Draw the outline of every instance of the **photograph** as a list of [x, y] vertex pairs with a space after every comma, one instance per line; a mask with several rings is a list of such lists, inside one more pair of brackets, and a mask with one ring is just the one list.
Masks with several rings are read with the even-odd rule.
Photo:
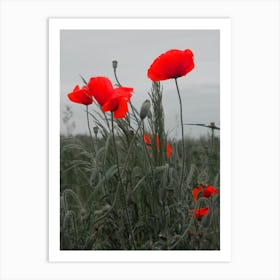
[[80, 30], [60, 29], [60, 250], [220, 250], [220, 194], [225, 186], [220, 185], [220, 30], [167, 30]]
[[89, 1], [67, 0], [60, 1], [0, 0], [0, 136], [0, 279], [123, 280], [187, 280], [280, 279], [279, 200], [279, 68], [279, 22], [280, 2], [276, 0], [210, 1], [177, 0]]

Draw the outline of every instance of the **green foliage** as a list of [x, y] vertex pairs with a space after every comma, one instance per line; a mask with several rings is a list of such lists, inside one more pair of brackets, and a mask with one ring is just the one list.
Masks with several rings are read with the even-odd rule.
[[[99, 130], [99, 136], [93, 139], [94, 143], [94, 152], [91, 148], [91, 140], [89, 136], [82, 135], [72, 136], [61, 136], [60, 158], [61, 198], [60, 222], [61, 234], [60, 250], [128, 250], [132, 249], [143, 250], [220, 250], [220, 208], [219, 195], [208, 198], [199, 198], [198, 203], [193, 203], [192, 190], [197, 182], [212, 185], [219, 189], [220, 151], [219, 138], [215, 138], [213, 153], [211, 149], [211, 138], [206, 137], [198, 139], [185, 139], [185, 169], [183, 173], [182, 196], [179, 190], [180, 172], [182, 164], [182, 157], [181, 140], [168, 139], [164, 127], [164, 115], [162, 103], [162, 89], [159, 83], [154, 83], [150, 95], [152, 111], [145, 120], [141, 121], [137, 110], [130, 103], [131, 111], [125, 119], [113, 121], [115, 135], [116, 149], [114, 144], [110, 124], [110, 116], [99, 111], [90, 111], [91, 121]], [[194, 218], [192, 210], [200, 207], [209, 207], [210, 212], [200, 220]], [[160, 144], [159, 148], [155, 137], [151, 137], [151, 148], [143, 141], [144, 133], [159, 136]], [[173, 147], [172, 155], [169, 160], [166, 153], [167, 142]], [[116, 150], [118, 154], [118, 162], [116, 158]]]

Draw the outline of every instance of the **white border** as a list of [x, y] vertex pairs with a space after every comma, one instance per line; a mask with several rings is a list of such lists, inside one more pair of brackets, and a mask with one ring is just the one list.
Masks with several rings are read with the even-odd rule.
[[[113, 18], [77, 19], [62, 19], [54, 18], [49, 20], [49, 261], [54, 262], [156, 262], [190, 262], [227, 262], [231, 261], [231, 190], [230, 186], [231, 178], [231, 75], [230, 69], [231, 61], [231, 21], [227, 18], [204, 19], [168, 18]], [[221, 186], [228, 186], [221, 189], [221, 249], [218, 251], [98, 251], [60, 251], [60, 224], [59, 220], [60, 202], [60, 189], [59, 184], [60, 180], [59, 167], [59, 140], [60, 130], [59, 126], [60, 106], [60, 30], [81, 30], [91, 30], [95, 29], [104, 30], [123, 29], [127, 30], [160, 29], [164, 30], [187, 29], [198, 30], [202, 29], [207, 30], [220, 30], [220, 68], [221, 136]]]

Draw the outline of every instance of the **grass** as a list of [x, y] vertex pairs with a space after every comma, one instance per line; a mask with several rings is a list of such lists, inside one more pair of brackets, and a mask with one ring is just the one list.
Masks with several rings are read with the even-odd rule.
[[[198, 139], [184, 138], [184, 157], [182, 147], [182, 140], [170, 139], [164, 130], [164, 113], [162, 105], [162, 89], [159, 83], [154, 83], [149, 95], [152, 105], [152, 114], [142, 122], [136, 109], [132, 110], [124, 120], [113, 120], [114, 132], [113, 136], [110, 120], [110, 114], [106, 115], [97, 110], [89, 110], [90, 122], [98, 128], [98, 137], [92, 137], [85, 135], [80, 135], [69, 137], [61, 136], [60, 173], [61, 184], [60, 223], [61, 235], [60, 250], [220, 250], [220, 210], [219, 195], [208, 198], [200, 198], [196, 204], [193, 200], [192, 191], [197, 182], [212, 185], [219, 189], [220, 151], [220, 145], [219, 138], [215, 137], [213, 152], [211, 149], [211, 137], [202, 137]], [[195, 219], [192, 210], [207, 206], [211, 210], [201, 219]], [[172, 145], [172, 156], [168, 158], [166, 152], [166, 143]], [[143, 140], [144, 133], [150, 135], [151, 141], [151, 146], [147, 145]], [[153, 135], [158, 135], [160, 142], [159, 147]], [[180, 187], [181, 173], [183, 174], [182, 187]], [[182, 158], [186, 159], [182, 171]]]

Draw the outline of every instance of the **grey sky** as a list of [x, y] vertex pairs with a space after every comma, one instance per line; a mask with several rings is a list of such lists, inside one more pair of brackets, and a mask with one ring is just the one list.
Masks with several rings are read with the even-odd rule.
[[[178, 81], [182, 97], [184, 122], [212, 123], [220, 124], [220, 62], [219, 31], [211, 30], [178, 30], [167, 31], [139, 30], [135, 31], [121, 30], [112, 31], [96, 30], [62, 30], [61, 35], [61, 110], [63, 111], [66, 105], [70, 106], [73, 111], [73, 118], [76, 124], [75, 133], [88, 133], [87, 129], [84, 106], [70, 102], [67, 97], [67, 93], [71, 92], [76, 84], [82, 85], [79, 73], [87, 79], [93, 76], [105, 76], [115, 83], [112, 66], [112, 60], [118, 60], [118, 77], [123, 86], [134, 87], [134, 93], [131, 100], [135, 107], [139, 108], [144, 100], [148, 97], [147, 93], [151, 87], [152, 83], [147, 76], [147, 70], [155, 58], [162, 53], [170, 49], [191, 49], [194, 54], [196, 68], [186, 76], [179, 78]], [[179, 125], [179, 105], [174, 80], [162, 81], [163, 91], [163, 104], [165, 112], [165, 118], [166, 130], [170, 130]], [[186, 127], [185, 134], [191, 136], [205, 135], [209, 131], [198, 127]], [[180, 136], [180, 127], [172, 131], [171, 137]], [[65, 133], [66, 129], [61, 121], [61, 132]]]

